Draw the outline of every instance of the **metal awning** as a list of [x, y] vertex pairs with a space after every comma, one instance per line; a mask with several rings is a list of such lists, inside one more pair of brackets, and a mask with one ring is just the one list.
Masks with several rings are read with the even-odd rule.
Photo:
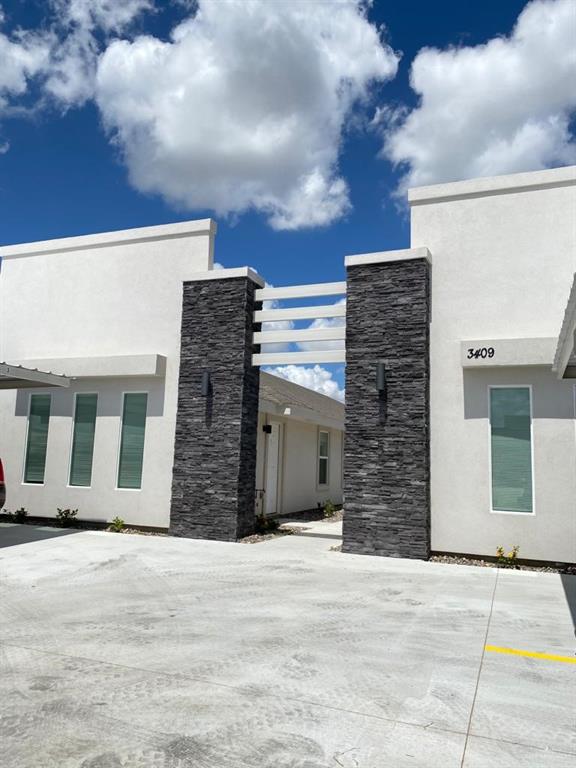
[[559, 379], [576, 377], [576, 273], [573, 282], [565, 312], [562, 327], [558, 339], [554, 363], [552, 369]]
[[9, 389], [22, 389], [42, 387], [69, 387], [71, 379], [66, 376], [24, 367], [19, 365], [13, 365], [6, 363], [0, 363], [0, 390]]

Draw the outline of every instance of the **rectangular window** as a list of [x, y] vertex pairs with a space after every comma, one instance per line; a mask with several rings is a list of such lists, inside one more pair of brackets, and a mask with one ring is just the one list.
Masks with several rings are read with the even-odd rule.
[[529, 513], [533, 511], [531, 421], [531, 395], [529, 387], [490, 387], [491, 458], [492, 478], [492, 510], [499, 511]]
[[319, 431], [318, 448], [318, 485], [328, 485], [329, 452], [329, 433], [326, 431]]
[[145, 429], [147, 405], [147, 393], [125, 393], [124, 398], [120, 452], [118, 474], [118, 488], [129, 489], [141, 489]]
[[51, 401], [51, 394], [31, 394], [30, 403], [24, 477], [24, 483], [43, 484], [44, 480]]
[[91, 486], [91, 480], [95, 430], [98, 394], [77, 394], [76, 396], [73, 437], [70, 469], [69, 486]]

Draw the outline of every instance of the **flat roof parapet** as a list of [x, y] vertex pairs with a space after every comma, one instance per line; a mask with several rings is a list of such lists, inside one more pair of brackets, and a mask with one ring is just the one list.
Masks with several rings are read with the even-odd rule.
[[517, 192], [563, 187], [576, 185], [576, 165], [539, 171], [488, 177], [417, 187], [408, 190], [408, 201], [410, 206], [454, 200], [505, 194]]
[[58, 252], [67, 252], [133, 243], [149, 242], [203, 235], [215, 236], [217, 227], [216, 222], [211, 219], [201, 219], [154, 226], [141, 227], [124, 230], [107, 232], [4, 246], [0, 246], [0, 258], [15, 258], [36, 255], [41, 255]]

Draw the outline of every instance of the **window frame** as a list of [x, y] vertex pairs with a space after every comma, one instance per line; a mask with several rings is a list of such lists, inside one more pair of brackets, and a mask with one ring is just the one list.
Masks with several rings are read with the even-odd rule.
[[[69, 458], [67, 474], [67, 483], [66, 487], [72, 489], [92, 489], [92, 480], [94, 465], [94, 455], [96, 440], [96, 429], [98, 418], [99, 401], [100, 400], [98, 391], [74, 392], [73, 410], [72, 413], [72, 422], [69, 446]], [[72, 462], [74, 442], [74, 436], [76, 420], [77, 399], [79, 395], [95, 395], [97, 399], [96, 404], [96, 417], [94, 425], [94, 436], [92, 448], [92, 461], [90, 483], [89, 485], [72, 485], [70, 481], [71, 480]]]
[[[26, 430], [24, 446], [24, 454], [21, 477], [21, 485], [32, 487], [44, 487], [46, 480], [46, 468], [48, 456], [48, 441], [50, 433], [50, 423], [52, 416], [52, 392], [29, 392], [27, 415]], [[50, 404], [48, 420], [48, 425], [46, 445], [46, 453], [44, 461], [44, 466], [43, 481], [40, 483], [26, 481], [26, 469], [28, 456], [30, 421], [32, 398], [38, 395], [46, 396], [50, 398]]]
[[[329, 487], [330, 483], [330, 458], [331, 442], [330, 429], [318, 427], [316, 455], [316, 484], [318, 489], [324, 489]], [[323, 457], [320, 453], [321, 438], [320, 437], [322, 433], [328, 434], [327, 455]], [[321, 459], [326, 459], [326, 483], [320, 483], [320, 465]]]
[[[534, 517], [536, 513], [535, 482], [535, 460], [534, 456], [535, 452], [533, 426], [533, 384], [518, 383], [516, 384], [492, 384], [488, 385], [487, 397], [488, 403], [488, 447], [489, 475], [490, 513], [497, 515], [509, 515], [525, 517]], [[531, 494], [532, 510], [529, 512], [524, 512], [512, 510], [495, 510], [493, 504], [493, 467], [492, 444], [491, 393], [492, 389], [528, 389], [529, 393], [530, 413], [531, 484]]]
[[[148, 417], [148, 410], [150, 394], [150, 390], [124, 390], [121, 394], [121, 405], [117, 445], [117, 457], [115, 475], [115, 490], [122, 492], [141, 492], [143, 487], [144, 479], [144, 463], [146, 439], [146, 432]], [[119, 476], [122, 441], [122, 434], [124, 415], [125, 396], [132, 394], [145, 394], [147, 398], [144, 439], [142, 455], [142, 471], [141, 484], [139, 488], [127, 488], [119, 486]]]

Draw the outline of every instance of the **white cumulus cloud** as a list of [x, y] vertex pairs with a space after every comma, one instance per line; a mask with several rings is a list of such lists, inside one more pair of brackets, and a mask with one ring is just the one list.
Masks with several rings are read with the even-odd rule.
[[[0, 5], [0, 120], [10, 115], [27, 112], [31, 109], [23, 100], [28, 95], [32, 81], [46, 67], [49, 60], [51, 41], [49, 34], [32, 32], [18, 29], [11, 34], [3, 33], [2, 28], [5, 19], [3, 10]], [[0, 133], [0, 154], [7, 152], [9, 148], [9, 142], [3, 139]]]
[[482, 46], [441, 49], [424, 48], [416, 57], [411, 67], [411, 86], [421, 99], [419, 105], [387, 133], [383, 153], [396, 164], [407, 168], [400, 186], [401, 193], [408, 187], [446, 181], [539, 169], [576, 162], [576, 150], [569, 131], [570, 118], [576, 107], [576, 6], [573, 0], [533, 0], [522, 11], [510, 36], [494, 38]]
[[278, 376], [287, 380], [344, 402], [345, 393], [344, 389], [340, 387], [338, 383], [333, 377], [333, 373], [319, 365], [308, 367], [296, 365], [289, 365], [263, 369], [268, 373]]
[[152, 0], [51, 0], [57, 19], [53, 25], [54, 38], [57, 42], [53, 45], [45, 86], [47, 92], [58, 102], [65, 107], [80, 105], [94, 96], [95, 80], [98, 61], [101, 51], [101, 39], [108, 40], [124, 32], [140, 14], [153, 8]]
[[[7, 107], [9, 97], [16, 97], [24, 95], [27, 90], [31, 79], [45, 67], [49, 59], [50, 43], [49, 37], [44, 34], [21, 30], [17, 30], [11, 36], [0, 31], [0, 107]], [[3, 24], [4, 16], [0, 5], [0, 28]]]
[[[0, 3], [0, 115], [23, 115], [39, 110], [49, 103], [54, 103], [65, 108], [80, 105], [94, 97], [94, 88], [98, 59], [102, 49], [112, 38], [122, 33], [140, 14], [153, 8], [152, 0], [50, 0], [46, 4], [46, 20], [41, 30], [14, 29], [9, 35], [1, 29], [8, 21]], [[34, 84], [40, 88], [33, 98], [33, 105], [25, 100]], [[5, 152], [8, 142], [1, 144]]]
[[221, 215], [236, 214], [252, 209], [263, 212], [277, 230], [329, 224], [349, 209], [348, 188], [337, 167], [342, 135], [353, 106], [368, 97], [370, 84], [394, 77], [399, 57], [382, 41], [379, 30], [366, 19], [367, 5], [363, 0], [335, 0], [331, 2], [270, 2], [266, 0], [198, 0], [194, 15], [174, 29], [168, 42], [149, 36], [113, 41], [99, 59], [96, 98], [106, 127], [122, 152], [132, 184], [141, 191], [160, 194], [171, 203], [186, 209], [210, 209]]
[[60, 18], [83, 29], [94, 29], [98, 28], [106, 32], [120, 32], [133, 21], [135, 17], [144, 11], [152, 10], [154, 6], [153, 0], [52, 0], [52, 4]]

